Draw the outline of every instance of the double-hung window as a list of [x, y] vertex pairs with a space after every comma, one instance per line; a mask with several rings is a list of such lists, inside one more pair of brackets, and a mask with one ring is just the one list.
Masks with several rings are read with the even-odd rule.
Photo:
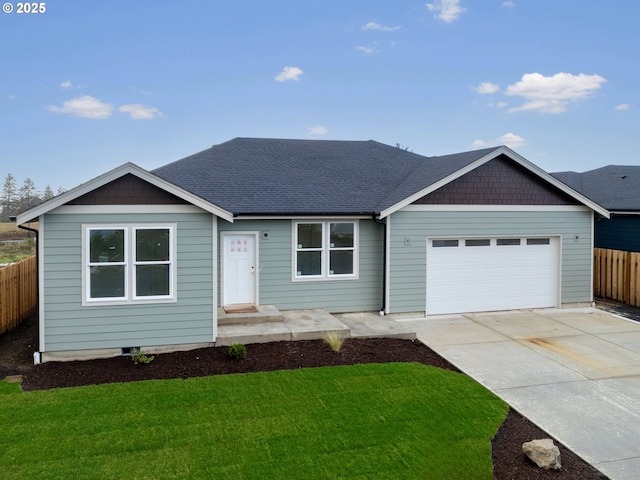
[[357, 222], [327, 221], [294, 222], [294, 279], [325, 279], [356, 278], [358, 274], [357, 231]]
[[85, 268], [83, 277], [85, 288], [84, 301], [88, 304], [98, 302], [120, 302], [127, 303], [141, 301], [173, 301], [175, 297], [175, 225], [131, 226], [109, 225], [107, 226], [85, 226], [84, 231], [85, 240], [84, 247]]

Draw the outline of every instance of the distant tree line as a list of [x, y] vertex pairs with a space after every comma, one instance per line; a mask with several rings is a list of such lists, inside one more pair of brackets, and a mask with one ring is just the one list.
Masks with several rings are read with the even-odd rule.
[[31, 179], [27, 178], [23, 181], [22, 186], [19, 187], [15, 177], [9, 173], [5, 178], [0, 199], [0, 222], [9, 222], [11, 217], [59, 194], [65, 191], [60, 187], [55, 194], [48, 184], [42, 192], [38, 191], [35, 184]]

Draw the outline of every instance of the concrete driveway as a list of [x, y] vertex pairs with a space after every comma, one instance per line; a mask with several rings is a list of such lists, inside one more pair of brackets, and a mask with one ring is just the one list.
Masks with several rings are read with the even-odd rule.
[[612, 479], [619, 480], [640, 478], [640, 324], [596, 309], [545, 309], [541, 310], [440, 316], [426, 319], [401, 321], [402, 325], [416, 331], [417, 338], [502, 398], [514, 408]]

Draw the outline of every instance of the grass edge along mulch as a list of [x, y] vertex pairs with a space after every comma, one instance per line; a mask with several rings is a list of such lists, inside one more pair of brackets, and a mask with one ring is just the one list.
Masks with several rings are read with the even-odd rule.
[[416, 363], [388, 363], [290, 370], [169, 380], [160, 380], [23, 392], [18, 384], [0, 383], [0, 425], [4, 425], [0, 445], [0, 462], [8, 478], [121, 478], [125, 472], [135, 472], [136, 478], [300, 478], [302, 472], [305, 478], [421, 478], [492, 479], [491, 440], [507, 415], [508, 405], [468, 376]]

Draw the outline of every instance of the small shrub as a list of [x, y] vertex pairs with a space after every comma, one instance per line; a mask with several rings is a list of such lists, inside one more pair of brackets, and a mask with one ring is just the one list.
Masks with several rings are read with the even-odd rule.
[[232, 359], [236, 360], [240, 360], [246, 358], [246, 348], [244, 344], [237, 343], [235, 344], [231, 344], [228, 348], [228, 356]]
[[154, 359], [155, 357], [144, 354], [141, 350], [135, 349], [133, 349], [131, 353], [132, 360], [136, 365], [143, 364], [147, 364], [151, 363]]
[[327, 343], [334, 352], [339, 352], [343, 345], [345, 338], [340, 332], [336, 331], [328, 331], [324, 338], [325, 343]]

